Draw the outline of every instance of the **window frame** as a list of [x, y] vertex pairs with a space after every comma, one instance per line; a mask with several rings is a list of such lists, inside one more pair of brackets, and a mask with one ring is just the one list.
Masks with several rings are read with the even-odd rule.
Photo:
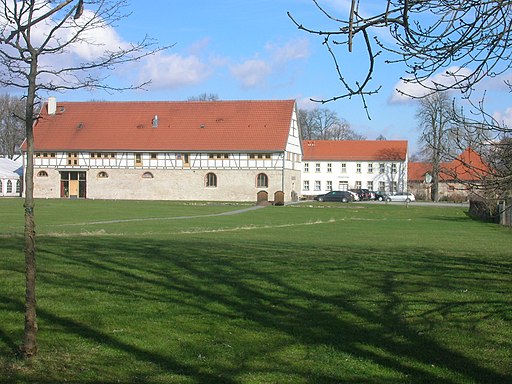
[[269, 180], [268, 175], [267, 175], [264, 173], [259, 173], [256, 178], [256, 187], [259, 188], [268, 188], [269, 184]]
[[218, 186], [218, 179], [217, 175], [213, 172], [209, 172], [205, 175], [205, 179], [204, 184], [206, 188], [217, 188]]

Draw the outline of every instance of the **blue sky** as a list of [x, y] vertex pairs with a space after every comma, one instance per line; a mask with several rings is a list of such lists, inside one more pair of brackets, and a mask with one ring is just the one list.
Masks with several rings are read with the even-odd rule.
[[[139, 1], [133, 0], [127, 9], [132, 15], [120, 21], [115, 31], [103, 31], [102, 40], [132, 42], [142, 39], [146, 34], [157, 40], [159, 45], [175, 45], [168, 50], [148, 59], [136, 66], [132, 65], [117, 69], [111, 81], [133, 81], [150, 79], [152, 83], [147, 90], [111, 94], [96, 92], [74, 91], [56, 95], [59, 99], [71, 101], [104, 100], [183, 100], [204, 93], [215, 93], [222, 99], [296, 99], [300, 108], [313, 108], [310, 98], [325, 99], [338, 95], [342, 91], [330, 57], [321, 43], [322, 39], [297, 29], [287, 15], [287, 10], [306, 25], [326, 29], [332, 26], [310, 0], [216, 0], [175, 1], [163, 0]], [[366, 98], [371, 117], [369, 121], [360, 99], [345, 99], [318, 106], [336, 111], [340, 117], [345, 118], [356, 131], [373, 140], [382, 133], [387, 139], [408, 139], [410, 150], [415, 152], [418, 133], [415, 117], [416, 106], [414, 102], [398, 98], [394, 91], [403, 72], [402, 67], [386, 65], [380, 60], [374, 76], [374, 87], [383, 86], [378, 94]], [[491, 112], [504, 119], [511, 119], [512, 111], [507, 103], [510, 95], [499, 85], [490, 85], [487, 99], [491, 101]], [[350, 71], [349, 78], [366, 69], [367, 63], [363, 52], [356, 50], [351, 54], [342, 56]], [[349, 0], [323, 0], [323, 4], [343, 18], [348, 14]], [[385, 2], [376, 0], [366, 2], [366, 7], [381, 8]]]

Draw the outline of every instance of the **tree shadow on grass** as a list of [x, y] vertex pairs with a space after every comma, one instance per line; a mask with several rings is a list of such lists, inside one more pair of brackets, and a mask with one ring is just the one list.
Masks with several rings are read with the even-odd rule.
[[[461, 259], [438, 256], [424, 249], [408, 249], [406, 257], [399, 256], [402, 250], [361, 249], [326, 246], [298, 252], [296, 244], [277, 241], [273, 243], [247, 242], [236, 244], [217, 241], [131, 239], [101, 237], [90, 239], [77, 237], [71, 239], [45, 238], [39, 257], [49, 266], [41, 268], [40, 277], [43, 285], [63, 293], [62, 302], [66, 302], [66, 293], [86, 297], [93, 291], [116, 303], [152, 303], [163, 309], [162, 315], [171, 325], [185, 313], [193, 329], [196, 321], [213, 321], [211, 329], [198, 328], [206, 336], [200, 341], [189, 339], [182, 347], [203, 351], [205, 343], [225, 337], [226, 329], [216, 334], [223, 325], [236, 334], [241, 352], [228, 355], [229, 363], [212, 356], [207, 369], [202, 365], [188, 362], [180, 351], [159, 352], [106, 331], [105, 327], [78, 320], [76, 313], [40, 306], [38, 315], [46, 323], [58, 326], [65, 332], [128, 354], [137, 361], [158, 365], [162, 370], [175, 373], [201, 383], [217, 382], [234, 383], [249, 373], [266, 380], [315, 383], [456, 382], [474, 382], [505, 383], [511, 380], [510, 369], [496, 372], [413, 326], [407, 318], [412, 311], [424, 326], [439, 316], [446, 318], [450, 315], [464, 327], [471, 327], [490, 317], [504, 318], [511, 308], [505, 299], [475, 301], [451, 297], [439, 297], [437, 301], [422, 295], [425, 290], [453, 290], [460, 278], [473, 288], [492, 282], [483, 273], [507, 275], [507, 267], [501, 270], [479, 259], [466, 257], [464, 273], [460, 271]], [[323, 348], [333, 352], [334, 362], [311, 356]], [[155, 315], [150, 304], [142, 304], [133, 310], [147, 311], [147, 318]], [[463, 314], [475, 306], [486, 307], [468, 320]], [[305, 352], [292, 360], [284, 356], [297, 348]], [[243, 351], [243, 335], [252, 334], [248, 339], [253, 344]], [[2, 296], [4, 301], [22, 308], [20, 301]], [[344, 366], [343, 356], [358, 367]], [[177, 332], [186, 332], [187, 324], [181, 324]], [[262, 333], [278, 340], [261, 340]], [[169, 337], [166, 330], [157, 330], [163, 338]], [[410, 310], [417, 305], [423, 310]]]

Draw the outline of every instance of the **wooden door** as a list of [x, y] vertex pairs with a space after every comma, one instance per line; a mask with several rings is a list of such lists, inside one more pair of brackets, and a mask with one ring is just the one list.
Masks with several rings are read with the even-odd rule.
[[79, 181], [77, 180], [70, 180], [69, 183], [69, 196], [77, 198], [79, 194]]

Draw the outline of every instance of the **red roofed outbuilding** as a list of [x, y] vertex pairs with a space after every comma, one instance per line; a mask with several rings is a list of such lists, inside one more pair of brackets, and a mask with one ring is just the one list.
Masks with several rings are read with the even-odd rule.
[[[449, 200], [466, 200], [472, 190], [479, 188], [489, 173], [489, 169], [479, 154], [471, 148], [467, 148], [456, 158], [449, 162], [443, 162], [440, 164], [439, 183], [439, 197]], [[432, 164], [428, 162], [410, 162], [408, 166], [408, 173], [409, 187], [410, 191], [423, 198], [429, 199], [431, 194], [432, 180]]]

